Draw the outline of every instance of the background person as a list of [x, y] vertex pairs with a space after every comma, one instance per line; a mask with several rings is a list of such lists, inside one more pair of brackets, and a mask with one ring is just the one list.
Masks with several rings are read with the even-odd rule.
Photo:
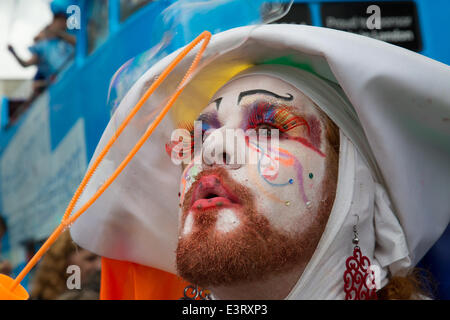
[[1, 215], [0, 218], [0, 274], [4, 274], [8, 275], [10, 274], [12, 270], [12, 266], [10, 262], [8, 260], [4, 260], [2, 257], [2, 240], [7, 231], [7, 226], [5, 218], [4, 219]]
[[[99, 293], [98, 289], [99, 285], [100, 258], [92, 253], [77, 246], [72, 240], [67, 230], [54, 244], [41, 261], [36, 272], [32, 282], [31, 293], [31, 299], [38, 300], [52, 300], [59, 299], [63, 294], [70, 293], [75, 300], [76, 296], [86, 296], [90, 299], [98, 299]], [[71, 265], [76, 265], [80, 267], [81, 283], [81, 288], [70, 290], [67, 287], [67, 279], [71, 274], [67, 273], [67, 268]]]
[[[28, 60], [22, 59], [16, 52], [12, 45], [8, 45], [8, 49], [22, 67], [37, 66], [37, 71], [33, 80], [32, 91], [32, 95], [22, 104], [21, 110], [26, 109], [34, 99], [42, 93], [45, 89], [54, 79], [59, 72], [73, 59], [75, 50], [76, 38], [67, 32], [66, 27], [66, 14], [63, 12], [56, 12], [52, 21], [48, 26], [38, 33], [34, 40], [34, 44], [29, 49], [32, 55]], [[13, 120], [19, 115], [17, 114], [12, 116]]]

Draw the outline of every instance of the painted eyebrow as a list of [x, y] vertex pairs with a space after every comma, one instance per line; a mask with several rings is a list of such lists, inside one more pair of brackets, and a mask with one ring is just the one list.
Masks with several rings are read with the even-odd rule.
[[263, 94], [275, 97], [275, 98], [287, 101], [292, 101], [293, 99], [293, 95], [286, 93], [289, 96], [281, 96], [277, 94], [267, 90], [260, 89], [256, 89], [254, 90], [250, 90], [241, 92], [239, 95], [237, 103], [239, 104], [242, 98], [249, 95], [259, 94]]
[[216, 103], [216, 109], [218, 112], [220, 104], [223, 98], [221, 97], [218, 98], [213, 101], [212, 102], [212, 103]]

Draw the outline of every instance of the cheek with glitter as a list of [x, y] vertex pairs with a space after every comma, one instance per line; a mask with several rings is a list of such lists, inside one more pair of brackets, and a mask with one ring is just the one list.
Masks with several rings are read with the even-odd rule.
[[187, 166], [184, 171], [182, 175], [181, 182], [180, 203], [183, 203], [185, 194], [196, 180], [197, 173], [198, 174], [201, 170], [201, 168], [197, 165], [192, 162], [192, 163]]
[[258, 176], [258, 172], [256, 168], [252, 166], [247, 166], [247, 171], [250, 181], [251, 184], [255, 186], [262, 195], [267, 198], [275, 202], [280, 203], [284, 203], [285, 201], [279, 198], [275, 193], [265, 189], [263, 185], [262, 185], [260, 181], [260, 177]]
[[[273, 187], [284, 187], [293, 185], [298, 179], [301, 196], [304, 202], [308, 201], [308, 200], [305, 194], [303, 185], [302, 168], [298, 160], [286, 150], [280, 148], [276, 148], [275, 153], [269, 146], [268, 152], [261, 146], [252, 142], [251, 142], [246, 145], [252, 150], [259, 154], [259, 158], [257, 168], [260, 177], [268, 184]], [[292, 177], [285, 182], [277, 183], [273, 180], [278, 176], [279, 165], [280, 164], [286, 167], [295, 167], [298, 178], [294, 180]], [[286, 206], [290, 206], [291, 202], [286, 199], [280, 199], [276, 194], [269, 192], [263, 188], [255, 178], [251, 174], [250, 176], [255, 184], [265, 196], [278, 203], [282, 203]], [[269, 176], [265, 174], [263, 163], [262, 159], [266, 158], [269, 159], [272, 167], [276, 169], [276, 174]], [[277, 164], [273, 164], [276, 160]]]
[[260, 145], [251, 142], [247, 145], [254, 151], [256, 151], [259, 155], [257, 166], [259, 174], [265, 182], [272, 186], [278, 187], [286, 186], [293, 183], [289, 180], [285, 182], [279, 183], [274, 182], [278, 176], [279, 168], [280, 163], [286, 166], [291, 166], [295, 163], [292, 157], [280, 157], [278, 152], [273, 152], [269, 147], [267, 152], [265, 148]]
[[265, 179], [269, 180], [270, 181], [275, 181], [278, 176], [278, 166], [275, 161], [277, 161], [272, 157], [264, 153], [259, 163], [259, 169], [261, 173], [261, 175], [265, 177]]
[[299, 160], [288, 151], [284, 149], [280, 148], [277, 148], [278, 152], [280, 156], [280, 159], [285, 158], [290, 159], [293, 163], [293, 167], [295, 168], [297, 181], [300, 191], [300, 195], [304, 203], [308, 202], [308, 198], [307, 197], [304, 189], [303, 176], [303, 169], [302, 165]]
[[[313, 173], [308, 171], [304, 172], [302, 164], [299, 159], [287, 150], [279, 147], [273, 148], [268, 146], [267, 150], [259, 144], [250, 141], [247, 145], [249, 148], [258, 154], [257, 170], [260, 177], [264, 182], [272, 187], [288, 187], [297, 183], [299, 189], [300, 197], [307, 209], [311, 209], [313, 206], [311, 199], [307, 196], [305, 188], [306, 187], [312, 190], [316, 187], [312, 180], [315, 178]], [[255, 186], [259, 188], [262, 193], [265, 196], [276, 202], [282, 203], [286, 206], [290, 206], [291, 202], [290, 199], [280, 199], [276, 194], [264, 189], [252, 175], [250, 175]], [[286, 181], [276, 181], [278, 177], [279, 165], [280, 165], [286, 168], [290, 167], [295, 170], [294, 176]], [[317, 152], [321, 158], [326, 156], [321, 152], [312, 148], [312, 151]]]

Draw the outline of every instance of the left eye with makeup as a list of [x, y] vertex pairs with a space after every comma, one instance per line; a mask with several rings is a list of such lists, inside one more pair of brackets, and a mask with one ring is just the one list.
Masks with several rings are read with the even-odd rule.
[[247, 116], [244, 117], [242, 127], [244, 130], [255, 129], [257, 134], [259, 134], [261, 129], [266, 129], [260, 132], [266, 132], [269, 137], [272, 129], [278, 129], [280, 133], [280, 138], [286, 135], [300, 135], [309, 134], [309, 126], [305, 119], [292, 111], [292, 108], [284, 105], [278, 105], [262, 100], [258, 100], [246, 106], [247, 110]]
[[[217, 129], [221, 127], [221, 125], [217, 117], [217, 113], [213, 112], [207, 112], [209, 113], [204, 113], [199, 116], [195, 121], [201, 123], [202, 139], [202, 141], [204, 141], [211, 130]], [[190, 134], [192, 139], [192, 145], [194, 142], [194, 132], [195, 134], [194, 126], [194, 122], [183, 122], [185, 123], [179, 123], [178, 128], [187, 130]]]
[[[166, 144], [166, 151], [169, 156], [172, 156], [172, 152], [178, 145], [178, 157], [183, 158], [186, 154], [186, 152], [190, 153], [192, 157], [194, 154], [194, 145], [195, 141], [194, 136], [195, 133], [194, 122], [187, 121], [178, 124], [177, 127], [179, 129], [184, 129], [187, 134], [187, 136], [179, 139], [178, 141], [171, 141]], [[217, 113], [213, 112], [202, 113], [197, 119], [196, 122], [200, 122], [201, 126], [202, 142], [204, 141], [211, 131], [220, 127], [221, 125], [217, 117]], [[181, 143], [183, 143], [182, 148], [179, 147]]]

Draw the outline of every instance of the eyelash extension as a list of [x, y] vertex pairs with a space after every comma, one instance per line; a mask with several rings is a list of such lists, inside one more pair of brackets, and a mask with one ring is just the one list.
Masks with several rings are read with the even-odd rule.
[[[190, 121], [185, 121], [183, 122], [179, 122], [177, 126], [175, 126], [179, 129], [183, 129], [186, 130], [190, 133], [191, 137], [191, 142], [190, 140], [191, 146], [191, 152], [193, 155], [194, 145], [195, 144], [194, 135], [195, 131], [194, 126], [194, 122]], [[211, 128], [211, 126], [206, 122], [209, 118], [207, 114], [200, 116], [198, 120], [196, 121], [202, 121], [202, 140], [204, 139], [204, 135], [207, 130]], [[171, 141], [171, 142], [166, 144], [166, 153], [170, 153], [173, 149], [179, 142], [175, 141]]]
[[[194, 123], [192, 122], [181, 122], [183, 123], [179, 123], [177, 126], [178, 129], [182, 129], [187, 130], [190, 134], [192, 138], [193, 141], [194, 137], [194, 132], [195, 134]], [[202, 137], [204, 133], [212, 127], [207, 123], [203, 121], [202, 124]]]
[[[221, 127], [221, 124], [219, 120], [218, 121], [217, 113], [212, 112], [208, 112], [208, 113], [201, 114], [196, 121], [201, 121], [202, 125], [202, 131], [203, 133], [212, 128], [216, 129]], [[186, 129], [187, 130], [193, 135], [194, 131], [194, 122], [190, 122], [186, 121], [178, 124], [178, 128]]]
[[301, 126], [306, 126], [309, 134], [310, 130], [308, 123], [302, 117], [298, 116], [292, 114], [287, 107], [278, 107], [274, 105], [267, 102], [255, 102], [251, 109], [250, 113], [247, 119], [247, 129], [255, 128], [260, 125], [265, 124], [271, 125], [278, 129], [282, 132], [286, 132], [296, 127]]
[[[194, 133], [194, 126], [193, 122], [184, 121], [186, 122], [181, 122], [177, 124], [177, 129], [184, 129], [188, 131], [190, 133], [191, 137], [191, 142], [190, 140], [191, 146], [191, 153], [194, 147], [194, 141], [193, 137]], [[165, 144], [165, 148], [166, 152], [169, 156], [172, 156], [173, 150], [178, 145], [183, 142], [181, 141], [169, 141], [169, 142]], [[184, 154], [182, 150], [180, 150], [180, 152], [176, 155], [174, 156], [178, 156], [181, 160]]]
[[179, 129], [184, 129], [188, 131], [191, 135], [192, 137], [194, 133], [194, 123], [189, 121], [183, 121], [185, 122], [180, 122], [176, 127]]

